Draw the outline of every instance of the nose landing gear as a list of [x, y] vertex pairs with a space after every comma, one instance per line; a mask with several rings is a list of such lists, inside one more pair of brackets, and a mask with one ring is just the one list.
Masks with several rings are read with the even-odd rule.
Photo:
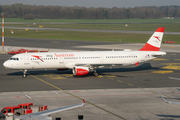
[[27, 77], [27, 73], [26, 75], [27, 71], [26, 68], [23, 72], [23, 73], [22, 77], [25, 78]]

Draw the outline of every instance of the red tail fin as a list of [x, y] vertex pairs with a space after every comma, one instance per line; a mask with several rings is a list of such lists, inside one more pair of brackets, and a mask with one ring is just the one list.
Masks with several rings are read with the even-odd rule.
[[144, 47], [139, 50], [140, 51], [159, 51], [160, 50], [161, 42], [163, 37], [164, 29], [166, 28], [163, 27], [161, 27], [157, 29], [148, 41], [144, 46]]

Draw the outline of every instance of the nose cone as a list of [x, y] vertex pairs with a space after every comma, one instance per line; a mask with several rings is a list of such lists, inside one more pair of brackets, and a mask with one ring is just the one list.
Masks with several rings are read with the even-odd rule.
[[9, 68], [10, 66], [9, 62], [7, 61], [6, 60], [3, 64], [4, 67]]

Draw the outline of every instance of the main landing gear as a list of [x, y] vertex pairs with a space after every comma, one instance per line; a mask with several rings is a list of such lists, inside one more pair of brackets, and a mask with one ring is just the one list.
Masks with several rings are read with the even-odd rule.
[[25, 78], [27, 77], [27, 73], [26, 75], [27, 71], [26, 68], [23, 72], [23, 73], [22, 77]]
[[92, 75], [96, 77], [98, 77], [99, 74], [95, 71], [93, 71]]

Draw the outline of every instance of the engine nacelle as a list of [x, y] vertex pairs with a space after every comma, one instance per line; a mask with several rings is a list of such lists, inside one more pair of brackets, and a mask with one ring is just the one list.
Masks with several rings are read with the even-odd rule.
[[90, 70], [89, 69], [88, 67], [74, 67], [73, 70], [73, 75], [80, 76], [88, 74]]

